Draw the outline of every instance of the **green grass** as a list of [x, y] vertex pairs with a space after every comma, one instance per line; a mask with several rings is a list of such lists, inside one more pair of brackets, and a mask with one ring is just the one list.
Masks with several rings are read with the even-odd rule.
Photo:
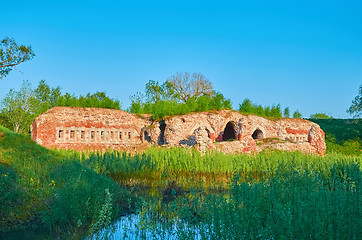
[[[100, 174], [80, 164], [78, 159], [68, 157], [58, 152], [50, 150], [38, 145], [27, 136], [16, 134], [0, 126], [0, 132], [4, 132], [0, 138], [0, 199], [1, 203], [0, 214], [0, 232], [8, 232], [12, 230], [42, 228], [55, 233], [64, 233], [90, 229], [95, 231], [102, 226], [102, 220], [109, 218], [114, 219], [134, 209], [135, 198], [110, 178]], [[111, 209], [105, 213], [105, 207]]]
[[326, 136], [325, 138], [327, 147], [326, 154], [336, 152], [348, 155], [353, 155], [362, 156], [362, 119], [308, 119], [318, 124], [325, 132]]

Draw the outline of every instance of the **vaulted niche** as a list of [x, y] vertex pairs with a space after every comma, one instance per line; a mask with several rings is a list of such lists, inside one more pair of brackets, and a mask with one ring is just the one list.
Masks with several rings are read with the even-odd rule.
[[223, 139], [223, 141], [232, 140], [236, 140], [236, 131], [235, 126], [232, 122], [228, 122], [224, 130]]
[[260, 129], [256, 129], [252, 135], [252, 138], [256, 140], [257, 139], [263, 139], [264, 138], [263, 133]]
[[164, 133], [166, 128], [166, 124], [164, 120], [163, 120], [159, 122], [160, 126], [159, 125], [160, 133], [160, 134], [158, 138], [158, 145], [162, 145], [166, 144], [165, 137], [164, 138]]

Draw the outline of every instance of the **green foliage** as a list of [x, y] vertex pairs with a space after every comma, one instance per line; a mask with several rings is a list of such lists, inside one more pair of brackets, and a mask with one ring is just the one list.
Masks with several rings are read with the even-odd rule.
[[290, 117], [290, 112], [289, 107], [286, 107], [283, 112], [283, 117], [288, 118]]
[[29, 128], [33, 120], [41, 111], [41, 101], [37, 98], [35, 93], [28, 81], [24, 81], [22, 86], [20, 90], [16, 92], [13, 88], [9, 92], [1, 102], [0, 124], [11, 129], [15, 132], [20, 133], [29, 133]]
[[360, 86], [358, 95], [356, 96], [352, 102], [352, 104], [348, 110], [346, 111], [350, 114], [353, 115], [354, 118], [357, 118], [362, 116], [362, 83]]
[[[0, 131], [5, 133], [4, 138], [0, 139], [0, 198], [3, 202], [0, 214], [0, 232], [27, 226], [31, 228], [44, 227], [55, 232], [73, 231], [78, 228], [88, 228], [93, 224], [102, 224], [101, 214], [106, 214], [106, 220], [110, 217], [114, 219], [125, 213], [133, 211], [136, 199], [110, 178], [98, 174], [92, 170], [81, 165], [74, 155], [66, 156], [58, 152], [45, 149], [34, 142], [28, 137], [13, 133], [0, 126]], [[109, 194], [105, 193], [105, 189], [109, 189]], [[112, 210], [104, 213], [105, 209]], [[103, 221], [105, 225], [110, 221]]]
[[11, 216], [12, 213], [19, 214], [18, 208], [22, 206], [23, 192], [20, 185], [17, 183], [19, 179], [14, 168], [10, 166], [0, 162], [0, 201], [1, 205], [0, 210], [0, 228], [5, 225], [13, 222], [14, 220]]
[[326, 140], [331, 142], [335, 142], [339, 144], [343, 144], [345, 141], [352, 140], [356, 140], [357, 138], [361, 138], [362, 134], [362, 120], [360, 119], [308, 119], [316, 123], [325, 131], [326, 135]]
[[34, 89], [34, 93], [36, 98], [40, 101], [40, 112], [38, 113], [42, 113], [53, 107], [57, 106], [56, 104], [61, 95], [61, 89], [58, 85], [56, 88], [52, 88], [47, 84], [45, 80], [41, 80], [38, 85], [36, 89]]
[[336, 152], [349, 155], [362, 155], [362, 137], [362, 128], [361, 119], [308, 119], [316, 123], [326, 132], [326, 137], [327, 153]]
[[359, 165], [342, 165], [331, 166], [332, 175], [327, 178], [315, 172], [308, 172], [300, 173], [296, 171], [278, 172], [273, 177], [256, 181], [252, 178], [243, 178], [239, 175], [235, 176], [231, 186], [231, 191], [229, 195], [212, 194], [205, 197], [202, 193], [197, 192], [189, 194], [188, 198], [182, 198], [168, 206], [183, 220], [180, 225], [188, 223], [188, 228], [176, 233], [175, 236], [199, 234], [207, 239], [345, 239], [359, 239], [361, 222], [357, 220], [362, 218], [360, 198], [361, 194], [359, 190], [362, 186], [361, 171]]
[[112, 99], [107, 96], [105, 92], [97, 92], [93, 94], [88, 93], [85, 97], [81, 95], [78, 97], [73, 96], [68, 93], [62, 95], [60, 87], [52, 88], [47, 84], [45, 80], [41, 80], [38, 85], [37, 88], [33, 89], [28, 81], [24, 81], [20, 90], [16, 91], [12, 88], [1, 102], [0, 124], [18, 133], [24, 133], [26, 134], [30, 132], [30, 126], [35, 117], [53, 107], [58, 106], [85, 107], [109, 108], [112, 109], [120, 109], [120, 101]]
[[15, 41], [14, 39], [7, 37], [0, 41], [0, 79], [5, 76], [8, 75], [13, 68], [21, 63], [29, 60], [33, 58], [35, 54], [33, 52], [30, 46], [18, 45]]
[[291, 170], [297, 170], [301, 172], [310, 171], [318, 171], [325, 176], [330, 175], [331, 166], [335, 164], [352, 164], [356, 163], [361, 164], [362, 158], [356, 156], [352, 157], [344, 156], [340, 154], [330, 154], [324, 157], [313, 155], [307, 155], [297, 152], [280, 152], [262, 153], [250, 156], [243, 154], [228, 155], [217, 152], [208, 152], [203, 155], [197, 151], [180, 148], [171, 148], [167, 149], [159, 148], [151, 148], [140, 154], [132, 155], [123, 153], [111, 152], [103, 154], [92, 154], [82, 157], [82, 164], [100, 173], [108, 175], [121, 181], [118, 177], [127, 180], [128, 178], [135, 179], [139, 176], [146, 178], [160, 180], [167, 175], [172, 180], [173, 177], [178, 178], [186, 177], [189, 172], [194, 172], [232, 175], [236, 172], [243, 173], [252, 173], [264, 175], [263, 173], [272, 174], [276, 173], [278, 169]]
[[[146, 184], [154, 188], [162, 184], [161, 195], [151, 195], [159, 200], [151, 200], [146, 207], [146, 213], [142, 211], [138, 229], [140, 236], [157, 236], [161, 238], [192, 239], [196, 236], [202, 239], [340, 239], [358, 239], [360, 232], [361, 222], [356, 220], [362, 217], [360, 204], [362, 181], [361, 167], [362, 157], [349, 157], [339, 154], [330, 154], [325, 157], [284, 152], [262, 153], [258, 155], [230, 155], [214, 152], [203, 155], [197, 152], [177, 148], [173, 149], [151, 149], [142, 154], [131, 155], [114, 153], [92, 155], [81, 162], [92, 168], [100, 169], [104, 173], [116, 179], [121, 185], [133, 183], [132, 188]], [[226, 180], [228, 184], [220, 184]]]
[[55, 104], [57, 106], [79, 107], [90, 107], [101, 108], [116, 109], [120, 109], [120, 102], [117, 100], [112, 99], [108, 97], [107, 97], [105, 92], [97, 92], [93, 94], [89, 93], [85, 96], [80, 95], [79, 97], [73, 96], [68, 93], [67, 93], [63, 95], [58, 98]]
[[322, 113], [318, 113], [310, 115], [310, 119], [333, 119], [333, 117], [331, 116], [326, 115], [328, 114]]
[[293, 118], [301, 119], [302, 118], [302, 114], [297, 110], [293, 113]]
[[158, 102], [159, 101], [176, 100], [177, 98], [177, 94], [176, 94], [172, 84], [171, 83], [166, 81], [161, 85], [156, 81], [152, 80], [148, 80], [150, 81], [146, 84], [146, 89], [145, 93], [147, 100], [147, 102], [154, 103]]
[[243, 104], [239, 104], [239, 112], [243, 114], [251, 114], [263, 117], [282, 118], [282, 114], [281, 109], [279, 104], [276, 106], [269, 106], [263, 107], [260, 105], [254, 104], [248, 99], [244, 99], [242, 103]]
[[130, 108], [130, 112], [138, 114], [152, 114], [152, 119], [161, 119], [167, 116], [170, 116], [186, 114], [192, 112], [199, 112], [212, 110], [231, 109], [231, 104], [230, 100], [224, 98], [224, 96], [220, 93], [216, 93], [211, 97], [206, 95], [199, 97], [195, 100], [194, 98], [189, 99], [186, 103], [181, 103], [174, 100], [170, 100], [158, 101], [154, 103], [148, 102], [142, 103], [140, 99], [136, 97], [133, 98], [132, 103]]

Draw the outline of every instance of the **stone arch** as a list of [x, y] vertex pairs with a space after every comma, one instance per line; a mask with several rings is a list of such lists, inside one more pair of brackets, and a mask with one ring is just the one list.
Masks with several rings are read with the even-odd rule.
[[258, 128], [253, 132], [252, 137], [254, 140], [261, 139], [265, 138], [264, 137], [264, 135], [263, 131]]
[[226, 125], [224, 129], [223, 135], [222, 138], [223, 136], [223, 141], [232, 140], [236, 140], [237, 138], [237, 131], [235, 123], [231, 121], [229, 121]]

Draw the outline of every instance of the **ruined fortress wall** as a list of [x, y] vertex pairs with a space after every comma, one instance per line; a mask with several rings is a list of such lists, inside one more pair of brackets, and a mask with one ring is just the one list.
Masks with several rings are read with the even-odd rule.
[[32, 138], [39, 144], [49, 148], [59, 148], [79, 150], [92, 149], [104, 149], [108, 148], [117, 149], [121, 149], [128, 146], [142, 143], [140, 134], [142, 127], [150, 125], [149, 121], [137, 117], [132, 114], [119, 110], [92, 108], [56, 107], [49, 110], [35, 119], [32, 125]]
[[[190, 145], [194, 144], [202, 148], [215, 149], [220, 149], [224, 152], [242, 152], [261, 151], [263, 147], [257, 147], [256, 141], [267, 138], [276, 138], [284, 141], [267, 147], [271, 147], [283, 150], [298, 150], [309, 153], [316, 153], [323, 154], [325, 150], [324, 133], [317, 124], [303, 119], [289, 119], [271, 120], [261, 117], [253, 115], [243, 115], [235, 111], [224, 110], [216, 112], [212, 112], [194, 113], [172, 117], [165, 119], [164, 142], [172, 146], [176, 146], [184, 144]], [[239, 141], [237, 143], [229, 142], [235, 139]], [[200, 146], [199, 142], [207, 146]]]
[[[317, 124], [301, 119], [286, 119], [272, 120], [252, 115], [243, 115], [236, 111], [226, 110], [210, 112], [192, 113], [180, 116], [169, 117], [158, 122], [154, 122], [120, 110], [89, 108], [56, 107], [47, 111], [34, 120], [32, 127], [32, 136], [36, 142], [48, 148], [60, 148], [80, 150], [91, 149], [125, 149], [143, 144], [149, 145], [184, 146], [190, 146], [203, 151], [210, 149], [220, 150], [227, 153], [261, 151], [268, 148], [292, 151], [298, 150], [303, 152], [323, 154], [325, 150], [324, 133]], [[272, 141], [263, 141], [267, 139], [275, 139]]]

